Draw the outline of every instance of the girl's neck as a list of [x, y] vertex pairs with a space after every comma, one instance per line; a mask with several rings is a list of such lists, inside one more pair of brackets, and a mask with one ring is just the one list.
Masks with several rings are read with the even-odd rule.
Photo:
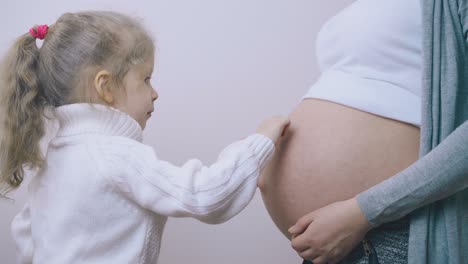
[[55, 110], [55, 115], [59, 123], [59, 129], [56, 137], [63, 137], [90, 134], [99, 134], [111, 136], [120, 136], [129, 138], [142, 142], [142, 130], [139, 124], [127, 114], [111, 107], [98, 104], [77, 103], [79, 104], [71, 104], [58, 107]]

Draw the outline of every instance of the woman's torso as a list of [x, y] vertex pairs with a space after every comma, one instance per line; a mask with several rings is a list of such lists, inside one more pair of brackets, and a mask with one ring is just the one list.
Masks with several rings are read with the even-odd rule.
[[277, 152], [263, 173], [260, 182], [264, 202], [273, 220], [281, 231], [287, 236], [287, 229], [295, 223], [302, 216], [314, 210], [336, 201], [348, 199], [402, 170], [417, 160], [419, 147], [419, 129], [415, 126], [378, 116], [337, 104], [320, 100], [311, 99], [301, 102], [291, 115], [291, 125], [284, 141], [278, 148]]
[[419, 0], [398, 0], [394, 1], [372, 0], [358, 0], [327, 22], [319, 35], [317, 50], [322, 76], [291, 114], [291, 126], [285, 140], [281, 145], [271, 163], [265, 170], [260, 181], [264, 202], [272, 218], [281, 231], [287, 236], [287, 229], [302, 216], [332, 202], [347, 199], [404, 169], [418, 159], [419, 147], [420, 99], [420, 62], [421, 57]]

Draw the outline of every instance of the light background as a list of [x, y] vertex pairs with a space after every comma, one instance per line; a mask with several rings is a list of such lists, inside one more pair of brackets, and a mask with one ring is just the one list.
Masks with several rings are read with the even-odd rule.
[[[315, 55], [315, 39], [320, 28], [327, 19], [353, 0], [320, 1], [316, 0], [238, 0], [234, 1], [206, 0], [193, 1], [187, 0], [156, 1], [90, 0], [73, 1], [53, 0], [29, 1], [23, 0], [3, 1], [0, 13], [1, 34], [0, 39], [0, 53], [2, 57], [15, 38], [24, 33], [35, 24], [52, 24], [62, 13], [84, 10], [108, 10], [119, 11], [140, 18], [157, 40], [157, 65], [153, 80], [160, 97], [156, 103], [156, 110], [145, 131], [145, 142], [154, 147], [160, 157], [180, 165], [187, 159], [196, 157], [207, 163], [213, 162], [221, 149], [230, 143], [253, 132], [263, 118], [272, 115], [289, 113], [319, 75]], [[191, 219], [169, 219], [164, 235], [159, 264], [191, 263], [200, 264], [229, 264], [250, 263], [269, 264], [302, 263], [287, 239], [281, 235], [271, 220], [257, 191], [255, 198], [245, 210], [228, 222], [220, 225], [206, 225]], [[12, 218], [21, 208], [26, 199], [26, 185], [12, 195], [17, 199], [14, 203], [0, 200], [0, 263], [14, 263], [14, 247], [10, 236], [9, 227]]]

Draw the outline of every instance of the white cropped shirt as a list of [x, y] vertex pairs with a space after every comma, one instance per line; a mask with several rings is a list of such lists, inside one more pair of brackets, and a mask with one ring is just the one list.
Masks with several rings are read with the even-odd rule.
[[317, 82], [311, 87], [303, 99], [312, 98], [330, 101], [358, 109], [370, 113], [420, 126], [421, 120], [421, 83], [422, 61], [422, 28], [420, 0], [358, 0], [327, 21], [318, 34], [316, 50], [319, 67], [321, 75]]

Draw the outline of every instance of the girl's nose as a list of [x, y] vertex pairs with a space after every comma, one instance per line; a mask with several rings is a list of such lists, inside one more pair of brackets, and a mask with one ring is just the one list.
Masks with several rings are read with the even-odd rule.
[[155, 101], [159, 96], [155, 89], [152, 89], [151, 93], [152, 101]]

